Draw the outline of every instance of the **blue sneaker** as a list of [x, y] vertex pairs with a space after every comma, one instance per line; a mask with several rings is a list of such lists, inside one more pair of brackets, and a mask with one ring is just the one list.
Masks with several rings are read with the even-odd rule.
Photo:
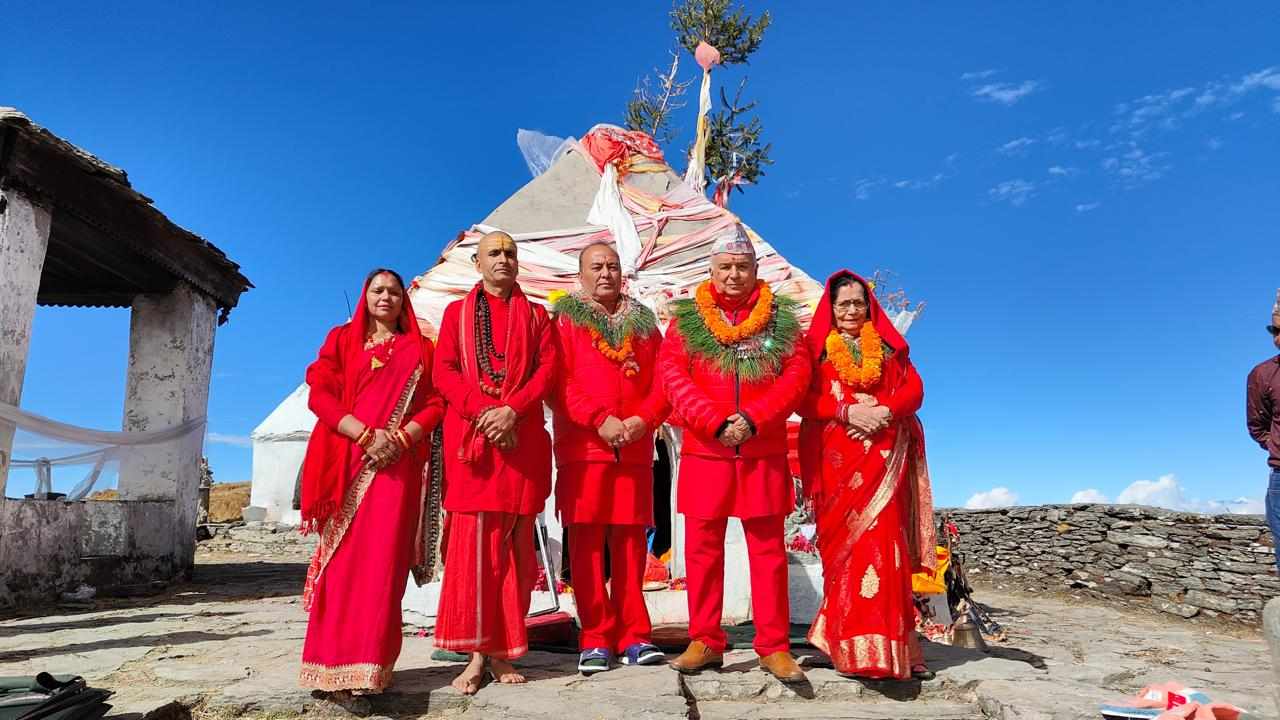
[[604, 648], [590, 648], [581, 652], [578, 666], [578, 670], [585, 676], [589, 676], [596, 673], [606, 671], [610, 669], [610, 653], [608, 649]]
[[654, 665], [664, 663], [666, 659], [665, 655], [655, 646], [650, 643], [637, 643], [628, 647], [619, 660], [623, 665]]

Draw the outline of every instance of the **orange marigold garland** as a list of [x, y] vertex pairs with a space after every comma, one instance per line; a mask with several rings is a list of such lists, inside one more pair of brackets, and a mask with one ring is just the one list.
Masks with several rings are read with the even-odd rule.
[[609, 360], [620, 365], [625, 377], [632, 378], [639, 374], [640, 366], [634, 350], [634, 340], [648, 337], [657, 332], [656, 316], [646, 307], [628, 296], [623, 296], [616, 311], [611, 315], [584, 293], [570, 293], [557, 292], [553, 301], [553, 310], [557, 316], [562, 315], [572, 324], [588, 331], [594, 348]]
[[878, 382], [881, 376], [884, 353], [881, 337], [870, 321], [863, 323], [857, 342], [861, 357], [861, 364], [855, 360], [850, 344], [839, 332], [832, 330], [825, 341], [827, 357], [844, 383], [860, 388], [869, 388]]
[[626, 336], [620, 347], [614, 348], [595, 327], [588, 327], [594, 347], [609, 360], [622, 365], [624, 376], [629, 378], [637, 375], [639, 368], [638, 363], [635, 359], [631, 335]]
[[706, 326], [722, 345], [731, 345], [752, 337], [763, 331], [771, 320], [773, 308], [773, 294], [767, 283], [757, 280], [757, 287], [759, 294], [758, 299], [747, 319], [739, 325], [730, 325], [724, 318], [718, 307], [712, 294], [710, 281], [704, 281], [697, 289], [695, 296], [695, 304]]

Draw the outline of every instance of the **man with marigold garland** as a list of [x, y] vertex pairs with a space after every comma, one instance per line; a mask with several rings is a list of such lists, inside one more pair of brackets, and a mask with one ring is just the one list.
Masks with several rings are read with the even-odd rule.
[[[554, 404], [554, 442], [557, 467], [556, 498], [558, 512], [569, 533], [569, 560], [581, 630], [579, 671], [586, 675], [608, 670], [615, 653], [620, 664], [643, 665], [662, 663], [666, 657], [651, 643], [651, 625], [642, 590], [647, 555], [645, 532], [653, 523], [653, 485], [654, 432], [667, 417], [668, 403], [656, 376], [657, 358], [662, 338], [652, 311], [622, 291], [622, 272], [618, 254], [609, 243], [590, 244], [579, 256], [579, 291], [553, 299], [560, 345], [561, 371]], [[606, 593], [604, 573], [606, 544], [612, 577]]]
[[793, 299], [774, 295], [767, 283], [758, 280], [756, 251], [744, 228], [736, 223], [712, 239], [710, 279], [699, 286], [693, 299], [676, 300], [659, 361], [659, 371], [672, 407], [673, 421], [685, 429], [677, 492], [677, 509], [685, 515], [685, 554], [687, 570], [690, 646], [671, 665], [683, 674], [721, 666], [727, 638], [720, 624], [723, 606], [724, 540], [728, 517], [741, 519], [748, 549], [756, 650], [762, 667], [783, 682], [802, 682], [805, 676], [790, 653], [787, 559], [784, 544], [784, 518], [794, 507], [794, 490], [788, 466], [786, 420], [800, 404], [809, 384], [811, 366]]

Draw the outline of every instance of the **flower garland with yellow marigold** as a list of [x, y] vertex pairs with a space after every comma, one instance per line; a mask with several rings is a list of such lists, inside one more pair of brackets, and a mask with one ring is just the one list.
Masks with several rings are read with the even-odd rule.
[[861, 358], [861, 364], [855, 360], [850, 341], [837, 331], [833, 329], [826, 338], [825, 345], [827, 356], [842, 382], [857, 388], [866, 389], [876, 384], [881, 377], [884, 352], [882, 341], [872, 322], [868, 321], [862, 324], [857, 343]]
[[704, 281], [691, 297], [680, 298], [671, 302], [672, 320], [691, 356], [704, 359], [726, 375], [734, 375], [747, 382], [756, 382], [768, 379], [780, 372], [784, 361], [794, 352], [801, 333], [797, 302], [785, 295], [775, 295], [764, 282], [757, 282], [758, 298], [742, 324], [732, 327], [723, 313], [715, 303], [710, 281]]
[[623, 295], [616, 313], [610, 315], [584, 292], [568, 293], [561, 291], [553, 291], [547, 295], [556, 316], [564, 316], [571, 324], [588, 330], [592, 346], [606, 358], [620, 365], [625, 377], [631, 378], [639, 375], [640, 367], [634, 349], [634, 341], [637, 337], [644, 338], [657, 332], [656, 318], [651, 311], [642, 304], [627, 296]]
[[767, 283], [757, 280], [758, 300], [746, 320], [740, 324], [735, 326], [728, 323], [716, 304], [710, 281], [705, 281], [696, 289], [695, 300], [698, 311], [707, 327], [722, 345], [731, 345], [754, 336], [764, 330], [771, 319], [773, 308], [773, 293]]
[[622, 365], [625, 377], [635, 377], [638, 373], [638, 364], [635, 360], [634, 350], [631, 336], [627, 336], [620, 347], [614, 348], [595, 327], [588, 327], [594, 347], [609, 360]]

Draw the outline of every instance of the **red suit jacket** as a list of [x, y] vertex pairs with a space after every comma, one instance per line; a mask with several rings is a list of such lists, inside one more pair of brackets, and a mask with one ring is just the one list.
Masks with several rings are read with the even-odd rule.
[[[613, 450], [597, 433], [598, 426], [611, 414], [622, 421], [635, 415], [643, 419], [650, 434], [667, 419], [669, 406], [657, 373], [657, 360], [663, 337], [656, 331], [646, 338], [633, 340], [633, 349], [640, 371], [632, 377], [626, 377], [620, 364], [609, 359], [596, 349], [589, 331], [561, 315], [557, 320], [561, 362], [560, 379], [556, 393], [554, 424], [556, 466], [577, 462], [618, 462]], [[620, 448], [620, 462], [626, 464], [652, 465], [653, 442], [638, 441]]]
[[[790, 483], [786, 421], [802, 400], [807, 390], [811, 373], [811, 362], [808, 351], [801, 338], [796, 338], [795, 351], [784, 359], [778, 374], [753, 382], [721, 371], [707, 360], [691, 355], [675, 321], [668, 326], [659, 361], [659, 372], [672, 408], [672, 422], [685, 428], [681, 456], [724, 461], [726, 468], [741, 460], [767, 461], [773, 478]], [[763, 465], [739, 462], [736, 471], [700, 474], [693, 483], [681, 472], [680, 504], [692, 508], [719, 506], [716, 499], [734, 495], [721, 486], [725, 483], [738, 483], [740, 488], [749, 488], [760, 481], [742, 477], [742, 473], [763, 472]], [[785, 490], [766, 493], [751, 493], [754, 497], [740, 497], [735, 506], [741, 518], [791, 512], [786, 501], [792, 497], [789, 485]], [[755, 434], [740, 447], [726, 447], [716, 438], [727, 417], [735, 413], [744, 414], [755, 427]], [[728, 314], [734, 325], [745, 319], [746, 312]]]

